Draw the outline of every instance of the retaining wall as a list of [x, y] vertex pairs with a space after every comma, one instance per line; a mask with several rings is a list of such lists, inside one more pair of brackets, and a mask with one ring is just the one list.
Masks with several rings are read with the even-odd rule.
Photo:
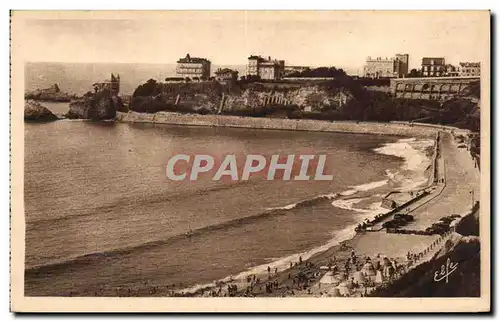
[[167, 112], [159, 112], [154, 114], [131, 112], [125, 113], [117, 112], [116, 121], [121, 122], [130, 122], [179, 125], [249, 128], [262, 129], [291, 130], [305, 131], [328, 132], [363, 133], [372, 134], [423, 137], [429, 137], [434, 138], [437, 131], [443, 128], [430, 126], [421, 126], [417, 124], [397, 123], [360, 122], [350, 121], [325, 121], [319, 120], [268, 118], [250, 117], [246, 117], [223, 115], [212, 115], [186, 114]]

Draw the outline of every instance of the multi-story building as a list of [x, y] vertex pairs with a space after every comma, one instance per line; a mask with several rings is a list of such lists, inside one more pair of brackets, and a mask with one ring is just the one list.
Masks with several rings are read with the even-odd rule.
[[191, 57], [188, 53], [185, 58], [180, 58], [177, 62], [176, 72], [179, 77], [184, 77], [195, 78], [195, 77], [208, 79], [210, 77], [211, 63], [207, 58]]
[[238, 71], [233, 70], [228, 68], [224, 68], [224, 69], [219, 68], [215, 73], [216, 80], [220, 82], [235, 82], [238, 78]]
[[422, 58], [422, 76], [425, 77], [439, 77], [444, 76], [446, 72], [446, 68], [445, 59], [444, 57], [426, 57]]
[[365, 64], [363, 73], [364, 77], [375, 78], [384, 78], [405, 77], [408, 73], [408, 68], [409, 54], [396, 54], [395, 57], [388, 58], [384, 58], [380, 57], [374, 58], [368, 57]]
[[405, 77], [409, 72], [409, 54], [396, 54], [395, 56], [396, 60], [395, 65], [395, 69], [398, 74], [398, 77]]
[[99, 92], [103, 90], [109, 90], [111, 94], [117, 96], [120, 90], [120, 77], [118, 73], [116, 77], [112, 73], [111, 76], [109, 80], [106, 80], [102, 82], [98, 82], [93, 84], [93, 87], [95, 92]]
[[277, 80], [282, 78], [284, 74], [285, 66], [285, 61], [283, 60], [272, 59], [269, 57], [266, 59], [260, 56], [251, 55], [248, 59], [247, 72], [247, 76], [258, 76], [262, 79]]
[[455, 77], [459, 76], [459, 72], [457, 67], [453, 65], [449, 64], [448, 63], [445, 67], [445, 71], [443, 75], [443, 76], [448, 77]]
[[481, 75], [481, 71], [480, 64], [479, 62], [461, 62], [460, 61], [458, 70], [460, 76], [479, 76]]

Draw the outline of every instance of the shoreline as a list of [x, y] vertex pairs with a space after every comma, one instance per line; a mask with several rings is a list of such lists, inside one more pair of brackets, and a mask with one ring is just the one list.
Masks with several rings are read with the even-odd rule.
[[248, 128], [255, 129], [284, 130], [320, 132], [333, 132], [367, 134], [388, 135], [423, 138], [434, 138], [438, 131], [444, 131], [462, 133], [469, 133], [469, 130], [459, 129], [454, 127], [420, 123], [394, 122], [387, 123], [369, 122], [345, 121], [330, 121], [303, 119], [265, 118], [227, 115], [213, 115], [187, 114], [168, 112], [160, 112], [152, 114], [144, 113], [139, 113], [130, 111], [129, 113], [117, 112], [114, 122], [125, 123], [142, 123], [176, 125], [218, 127]]

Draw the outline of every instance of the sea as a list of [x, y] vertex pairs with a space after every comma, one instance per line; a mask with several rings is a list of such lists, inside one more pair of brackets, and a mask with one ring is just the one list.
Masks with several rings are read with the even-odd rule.
[[[354, 236], [355, 224], [386, 210], [379, 206], [382, 196], [395, 189], [412, 189], [427, 182], [425, 174], [430, 164], [429, 148], [433, 144], [432, 140], [363, 134], [300, 132], [271, 130], [114, 123], [97, 123], [74, 120], [62, 120], [50, 123], [25, 123], [24, 193], [26, 229], [25, 270], [25, 296], [116, 296], [118, 290], [128, 290], [125, 296], [147, 289], [197, 289], [227, 278], [262, 272], [268, 267], [283, 269], [300, 256], [304, 259]], [[247, 181], [214, 181], [205, 175], [196, 181], [170, 181], [165, 175], [165, 165], [170, 157], [179, 154], [209, 154], [221, 159], [228, 154], [244, 155], [251, 154], [326, 154], [333, 181], [269, 181], [258, 175]], [[57, 115], [68, 111], [68, 103], [43, 103]]]

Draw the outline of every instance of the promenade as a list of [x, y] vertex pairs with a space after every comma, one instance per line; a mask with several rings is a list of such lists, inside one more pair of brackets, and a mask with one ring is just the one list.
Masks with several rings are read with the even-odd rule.
[[475, 200], [478, 200], [480, 193], [480, 177], [478, 169], [474, 167], [474, 163], [468, 151], [464, 148], [458, 148], [458, 144], [448, 132], [441, 132], [441, 152], [438, 161], [438, 172], [440, 177], [443, 176], [445, 180], [445, 184], [438, 196], [420, 206], [410, 213], [415, 217], [415, 221], [407, 225], [404, 229], [413, 229], [424, 230], [444, 216], [448, 216], [453, 214], [464, 215], [470, 211]]

